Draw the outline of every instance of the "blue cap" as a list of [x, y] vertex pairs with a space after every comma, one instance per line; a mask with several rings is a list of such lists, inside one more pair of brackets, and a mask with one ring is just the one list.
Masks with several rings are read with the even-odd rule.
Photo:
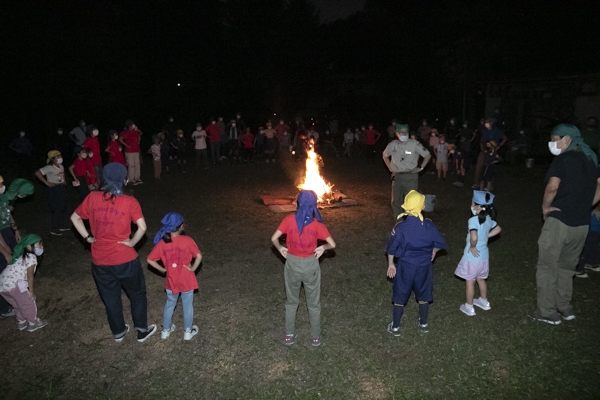
[[474, 190], [473, 193], [473, 202], [479, 205], [488, 205], [493, 204], [493, 202], [495, 195], [490, 192], [478, 190]]

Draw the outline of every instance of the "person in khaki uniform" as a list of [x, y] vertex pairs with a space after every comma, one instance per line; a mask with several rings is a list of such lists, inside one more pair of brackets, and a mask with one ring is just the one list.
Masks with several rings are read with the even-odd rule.
[[[423, 170], [431, 158], [431, 154], [419, 141], [409, 138], [409, 130], [408, 125], [402, 124], [396, 124], [396, 135], [397, 139], [389, 143], [382, 154], [384, 162], [392, 174], [392, 196], [391, 203], [394, 219], [403, 212], [401, 206], [406, 195], [412, 190], [418, 190], [418, 173]], [[420, 166], [419, 164], [419, 157], [424, 157]]]
[[537, 291], [537, 307], [528, 315], [535, 320], [554, 325], [560, 324], [562, 319], [568, 321], [575, 319], [571, 303], [573, 286], [573, 277], [588, 231], [592, 206], [600, 200], [600, 180], [598, 176], [598, 161], [596, 155], [583, 140], [580, 132], [575, 126], [568, 124], [560, 124], [552, 130], [549, 151], [556, 156], [552, 162], [546, 175], [546, 186], [543, 197], [542, 210], [545, 221], [538, 241], [539, 251], [536, 275]]

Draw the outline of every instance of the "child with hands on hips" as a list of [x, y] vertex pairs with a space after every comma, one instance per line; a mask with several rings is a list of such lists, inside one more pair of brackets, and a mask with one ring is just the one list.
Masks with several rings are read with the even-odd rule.
[[29, 234], [22, 237], [20, 242], [15, 246], [10, 263], [0, 275], [0, 294], [14, 309], [17, 320], [17, 329], [22, 330], [27, 328], [29, 332], [33, 332], [47, 325], [49, 321], [38, 318], [37, 313], [36, 297], [34, 290], [34, 276], [37, 265], [37, 257], [42, 255], [44, 250], [41, 239], [38, 235]]
[[[490, 304], [487, 299], [487, 286], [486, 282], [489, 272], [489, 260], [488, 239], [497, 235], [501, 232], [501, 228], [495, 220], [496, 212], [493, 206], [494, 195], [490, 192], [475, 190], [471, 206], [472, 217], [468, 221], [469, 232], [466, 239], [466, 245], [463, 256], [455, 271], [455, 275], [466, 280], [466, 303], [460, 306], [460, 310], [468, 316], [476, 316], [474, 305], [484, 310], [491, 310]], [[480, 298], [474, 299], [475, 281], [479, 285]]]
[[[193, 298], [194, 290], [198, 289], [198, 284], [195, 273], [202, 260], [202, 255], [194, 240], [184, 234], [184, 219], [179, 213], [169, 212], [161, 221], [163, 226], [156, 235], [154, 239], [155, 246], [147, 257], [148, 264], [166, 275], [165, 285], [167, 300], [164, 310], [163, 319], [163, 330], [161, 334], [161, 339], [167, 339], [176, 328], [171, 319], [180, 294], [182, 299], [184, 323], [184, 340], [190, 340], [198, 333], [199, 329], [197, 325], [193, 325]], [[162, 261], [162, 267], [157, 261]]]
[[[411, 190], [405, 197], [402, 207], [405, 211], [398, 216], [399, 221], [394, 228], [386, 249], [388, 261], [387, 276], [393, 279], [393, 294], [392, 298], [393, 310], [393, 321], [388, 324], [387, 331], [396, 336], [400, 336], [400, 321], [404, 312], [404, 308], [410, 298], [411, 292], [415, 292], [415, 298], [419, 305], [419, 327], [422, 332], [428, 332], [428, 317], [429, 305], [433, 300], [433, 261], [438, 251], [446, 248], [446, 241], [431, 220], [424, 218], [421, 212], [425, 207], [425, 196], [415, 190]], [[395, 265], [393, 259], [397, 259]]]
[[[336, 245], [324, 223], [323, 219], [317, 208], [317, 195], [312, 191], [303, 190], [299, 193], [297, 201], [298, 207], [296, 213], [285, 217], [271, 238], [272, 243], [282, 256], [286, 259], [284, 273], [286, 296], [286, 306], [285, 331], [284, 345], [291, 345], [295, 343], [297, 336], [295, 329], [295, 320], [299, 302], [300, 288], [304, 285], [305, 294], [309, 317], [312, 342], [312, 346], [319, 346], [321, 341], [320, 310], [321, 312], [320, 297], [321, 275], [319, 259], [326, 250], [333, 249]], [[280, 237], [286, 233], [286, 247], [279, 242]], [[323, 240], [327, 243], [317, 247], [317, 240]]]

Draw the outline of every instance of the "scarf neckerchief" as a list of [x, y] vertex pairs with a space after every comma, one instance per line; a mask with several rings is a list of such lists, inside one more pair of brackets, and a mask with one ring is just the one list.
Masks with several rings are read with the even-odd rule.
[[124, 181], [127, 176], [127, 170], [125, 166], [119, 163], [112, 162], [106, 165], [103, 170], [103, 177], [106, 183], [101, 189], [107, 191], [113, 195], [117, 196], [121, 196], [123, 193], [122, 187]]
[[165, 234], [175, 231], [176, 228], [182, 224], [184, 220], [182, 215], [178, 213], [174, 212], [170, 212], [165, 215], [161, 221], [163, 225], [157, 233], [154, 238], [154, 245], [158, 244]]
[[32, 245], [42, 240], [40, 236], [33, 234], [27, 234], [21, 238], [21, 240], [14, 248], [12, 256], [10, 263], [11, 264], [15, 263], [24, 253], [25, 249], [28, 245]]
[[551, 135], [563, 137], [569, 135], [571, 139], [571, 143], [562, 153], [579, 148], [586, 156], [589, 160], [593, 161], [598, 166], [598, 160], [597, 156], [593, 150], [584, 142], [580, 132], [578, 128], [573, 125], [569, 124], [558, 124], [552, 131]]
[[5, 194], [7, 198], [11, 201], [18, 197], [24, 197], [33, 194], [34, 190], [34, 186], [30, 181], [23, 179], [19, 178], [14, 180], [10, 185], [7, 190]]
[[402, 207], [406, 212], [399, 214], [397, 218], [400, 219], [401, 217], [410, 215], [419, 218], [422, 223], [424, 219], [421, 212], [425, 203], [425, 196], [417, 191], [412, 189], [406, 196]]
[[303, 190], [299, 194], [297, 200], [298, 207], [295, 216], [297, 226], [301, 235], [304, 227], [309, 224], [312, 223], [315, 218], [320, 222], [323, 222], [323, 219], [317, 208], [317, 198], [316, 194], [312, 191]]

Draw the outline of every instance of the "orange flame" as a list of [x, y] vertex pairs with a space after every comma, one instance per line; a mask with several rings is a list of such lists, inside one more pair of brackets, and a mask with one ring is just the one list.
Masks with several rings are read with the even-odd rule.
[[312, 149], [307, 152], [306, 167], [306, 172], [303, 183], [297, 187], [301, 190], [311, 190], [315, 192], [319, 202], [323, 202], [323, 196], [330, 194], [333, 186], [325, 182], [319, 171], [319, 163], [317, 153]]

